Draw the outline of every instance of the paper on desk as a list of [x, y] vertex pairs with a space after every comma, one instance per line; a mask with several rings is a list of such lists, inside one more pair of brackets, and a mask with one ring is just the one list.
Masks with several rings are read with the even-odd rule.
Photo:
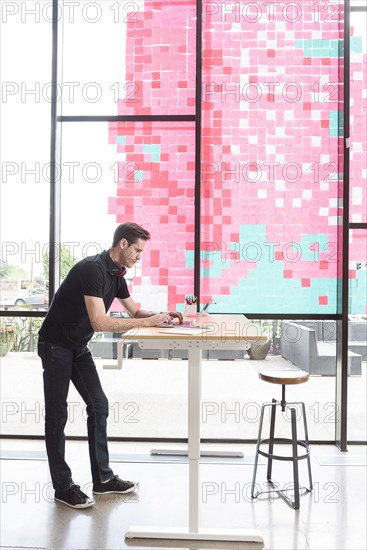
[[171, 334], [187, 334], [191, 335], [200, 334], [205, 331], [209, 330], [210, 327], [203, 326], [201, 327], [176, 327], [168, 328], [159, 331], [160, 333]]

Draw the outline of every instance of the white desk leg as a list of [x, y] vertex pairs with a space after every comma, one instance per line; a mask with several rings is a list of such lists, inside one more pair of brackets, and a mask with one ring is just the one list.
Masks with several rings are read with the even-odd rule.
[[121, 369], [123, 364], [123, 359], [124, 341], [122, 340], [117, 343], [117, 364], [119, 369]]
[[[200, 432], [200, 423], [201, 413], [200, 409], [201, 401], [201, 386], [202, 364], [202, 350], [189, 350], [188, 355], [188, 367], [190, 370], [190, 365], [198, 365], [198, 373], [194, 372], [190, 375], [189, 372], [189, 400], [191, 395], [198, 403], [199, 409], [196, 413], [199, 420], [199, 434]], [[199, 457], [205, 457], [244, 458], [244, 453], [240, 451], [215, 451], [212, 450], [208, 451], [201, 451]], [[189, 452], [185, 450], [169, 449], [161, 449], [155, 448], [150, 451], [150, 455], [167, 456], [189, 456]], [[194, 392], [196, 383], [199, 391], [198, 397]], [[190, 387], [190, 377], [192, 378], [194, 387]], [[198, 382], [195, 381], [195, 377], [197, 374]], [[189, 417], [189, 430], [190, 428], [190, 415]], [[191, 410], [189, 402], [189, 411]]]
[[123, 360], [124, 342], [121, 340], [117, 342], [117, 363], [113, 364], [103, 364], [103, 369], [121, 369], [123, 364]]
[[188, 445], [189, 467], [189, 533], [198, 533], [199, 499], [199, 469], [200, 447], [200, 411], [201, 389], [201, 358], [202, 354], [201, 349], [189, 350], [188, 365]]

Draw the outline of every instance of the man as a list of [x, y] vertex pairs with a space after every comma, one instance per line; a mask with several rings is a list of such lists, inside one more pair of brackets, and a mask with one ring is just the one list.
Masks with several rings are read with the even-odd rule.
[[[146, 243], [150, 238], [150, 233], [135, 223], [125, 223], [118, 226], [114, 234], [112, 247], [95, 256], [84, 258], [72, 268], [56, 293], [39, 332], [38, 353], [42, 360], [43, 369], [45, 404], [45, 440], [52, 482], [55, 490], [55, 499], [73, 508], [86, 508], [94, 504], [94, 500], [81, 491], [80, 487], [73, 482], [71, 471], [65, 460], [65, 440], [64, 429], [67, 419], [67, 396], [71, 381], [86, 403], [89, 452], [94, 494], [127, 493], [134, 491], [138, 485], [132, 482], [122, 480], [110, 469], [107, 438], [108, 401], [101, 386], [95, 364], [87, 345], [95, 331], [122, 332], [133, 328], [154, 326], [174, 318], [182, 322], [182, 314], [177, 312], [155, 313], [139, 309], [130, 296], [124, 276], [127, 268], [131, 267], [140, 259]], [[130, 318], [114, 319], [106, 314], [115, 297], [119, 299]]]

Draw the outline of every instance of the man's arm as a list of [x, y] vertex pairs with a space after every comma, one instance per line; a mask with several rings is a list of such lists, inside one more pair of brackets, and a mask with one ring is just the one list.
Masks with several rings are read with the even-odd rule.
[[[151, 317], [157, 314], [156, 312], [148, 311], [141, 309], [139, 309], [131, 297], [124, 299], [118, 299], [123, 306], [131, 318], [137, 319], [141, 319]], [[169, 321], [173, 318], [177, 318], [181, 324], [183, 318], [182, 314], [178, 312], [174, 312], [168, 311], [170, 312], [161, 312], [161, 314], [167, 315], [170, 317]]]
[[[127, 319], [110, 317], [106, 313], [105, 306], [102, 298], [91, 296], [84, 296], [84, 298], [90, 322], [94, 331], [99, 332], [125, 332], [133, 328], [155, 326], [163, 322], [171, 320], [169, 313], [161, 313], [155, 314], [152, 312], [146, 312], [138, 309], [130, 297], [121, 301], [131, 318]], [[138, 311], [142, 311], [148, 315], [139, 317]]]
[[139, 309], [131, 297], [129, 297], [124, 299], [120, 298], [119, 297], [119, 301], [131, 318], [135, 319], [151, 317], [156, 314], [156, 312]]

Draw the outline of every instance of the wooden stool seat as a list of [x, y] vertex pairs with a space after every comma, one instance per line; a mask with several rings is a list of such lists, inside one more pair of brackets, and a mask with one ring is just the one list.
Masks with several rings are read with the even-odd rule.
[[258, 374], [261, 379], [267, 382], [284, 385], [299, 384], [307, 382], [309, 378], [309, 373], [305, 371], [301, 370], [291, 369], [267, 369], [259, 372]]

